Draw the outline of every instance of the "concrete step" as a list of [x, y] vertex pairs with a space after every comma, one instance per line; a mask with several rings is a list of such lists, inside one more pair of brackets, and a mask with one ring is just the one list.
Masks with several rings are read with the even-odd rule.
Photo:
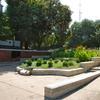
[[80, 87], [88, 83], [99, 76], [100, 76], [100, 71], [95, 71], [97, 72], [91, 72], [85, 73], [71, 77], [65, 80], [57, 82], [58, 83], [51, 84], [45, 87], [45, 97], [51, 99], [55, 99], [67, 93]]

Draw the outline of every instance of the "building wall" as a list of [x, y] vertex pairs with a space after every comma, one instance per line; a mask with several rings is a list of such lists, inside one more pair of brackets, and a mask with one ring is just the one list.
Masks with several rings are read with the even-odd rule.
[[51, 53], [48, 52], [43, 52], [39, 51], [41, 52], [31, 51], [21, 51], [21, 58], [31, 58], [32, 56], [36, 56], [49, 55]]
[[9, 61], [16, 60], [20, 60], [20, 58], [31, 58], [33, 56], [39, 56], [48, 55], [51, 53], [47, 51], [41, 51], [27, 50], [22, 50], [8, 49], [0, 49], [0, 61]]
[[11, 60], [11, 52], [10, 51], [0, 50], [0, 61], [7, 61]]

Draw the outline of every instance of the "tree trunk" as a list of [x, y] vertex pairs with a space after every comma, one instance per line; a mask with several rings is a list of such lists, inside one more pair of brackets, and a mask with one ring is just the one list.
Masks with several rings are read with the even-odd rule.
[[28, 49], [28, 41], [23, 42], [26, 44], [24, 44], [25, 50]]

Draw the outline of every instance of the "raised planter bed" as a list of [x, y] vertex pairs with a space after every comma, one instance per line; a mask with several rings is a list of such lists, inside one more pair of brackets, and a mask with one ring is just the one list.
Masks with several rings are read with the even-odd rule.
[[[85, 72], [93, 68], [94, 67], [96, 67], [100, 65], [100, 59], [98, 58], [93, 58], [92, 60], [94, 61], [84, 62], [80, 63], [80, 67], [82, 68], [70, 69], [69, 70], [63, 69], [36, 69], [26, 70], [22, 68], [18, 67], [16, 68], [19, 74], [24, 75], [58, 75], [69, 76], [73, 76], [75, 77], [72, 77], [66, 80], [60, 81], [56, 83], [48, 85], [49, 86], [45, 86], [45, 96], [46, 98], [50, 98], [51, 100], [55, 100], [54, 99], [67, 93], [84, 85], [88, 83], [97, 77], [100, 76], [100, 71], [91, 72], [85, 73], [83, 72]], [[77, 75], [78, 73], [82, 75], [75, 76], [73, 75]], [[83, 73], [85, 74], [82, 74], [81, 73]]]
[[[80, 68], [72, 69], [35, 69], [31, 68], [30, 70], [27, 70], [23, 68], [22, 69], [19, 65], [16, 69], [20, 74], [24, 75], [25, 75], [26, 72], [26, 76], [27, 75], [58, 75], [71, 76], [75, 75], [80, 74], [89, 70], [93, 68], [94, 67], [96, 67], [100, 65], [100, 58], [97, 57], [96, 59], [96, 57], [92, 59], [94, 61], [82, 62], [80, 64]], [[25, 73], [22, 74], [22, 72], [19, 72], [22, 70], [24, 69], [24, 71]]]

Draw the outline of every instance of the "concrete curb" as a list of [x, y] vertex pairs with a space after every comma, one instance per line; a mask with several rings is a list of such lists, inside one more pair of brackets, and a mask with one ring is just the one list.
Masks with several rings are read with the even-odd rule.
[[94, 72], [92, 73], [85, 74], [75, 77], [73, 77], [73, 78], [62, 81], [52, 84], [49, 85], [45, 87], [45, 97], [50, 99], [53, 100], [59, 97], [60, 96], [61, 96], [69, 92], [82, 86], [88, 83], [97, 77], [100, 76], [100, 72]]
[[66, 69], [68, 70], [64, 69], [33, 69], [32, 71], [32, 75], [56, 75], [67, 76], [71, 76], [83, 73], [84, 71], [84, 69], [82, 68], [79, 68], [75, 69]]

